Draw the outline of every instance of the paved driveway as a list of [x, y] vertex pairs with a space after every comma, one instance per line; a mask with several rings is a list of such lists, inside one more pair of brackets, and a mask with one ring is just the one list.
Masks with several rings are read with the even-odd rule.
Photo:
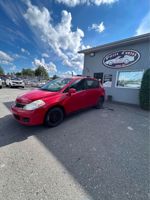
[[18, 124], [12, 117], [8, 108], [15, 97], [25, 91], [22, 89], [2, 89], [0, 92], [0, 200], [85, 200], [148, 200], [149, 173], [148, 169], [149, 151], [149, 113], [135, 107], [113, 104], [105, 104], [105, 108], [101, 110], [91, 109], [73, 115], [67, 118], [60, 126], [50, 129], [41, 126], [35, 127], [26, 127]]

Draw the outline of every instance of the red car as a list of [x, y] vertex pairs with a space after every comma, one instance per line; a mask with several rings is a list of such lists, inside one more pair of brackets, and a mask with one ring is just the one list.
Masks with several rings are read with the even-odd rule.
[[93, 78], [81, 77], [72, 77], [70, 78], [60, 78], [53, 80], [49, 82], [39, 89], [33, 90], [22, 95], [17, 98], [14, 105], [12, 105], [12, 112], [15, 118], [19, 123], [26, 125], [36, 125], [45, 124], [50, 127], [56, 126], [62, 122], [65, 116], [73, 112], [90, 107], [94, 106], [97, 108], [101, 108], [104, 102], [105, 92], [101, 85], [99, 81]]

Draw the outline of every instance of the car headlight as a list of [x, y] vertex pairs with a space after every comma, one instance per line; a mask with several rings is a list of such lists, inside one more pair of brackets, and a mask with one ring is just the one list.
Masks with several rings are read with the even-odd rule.
[[45, 102], [42, 100], [35, 100], [37, 101], [33, 101], [33, 102], [26, 105], [25, 105], [23, 109], [26, 110], [34, 110], [41, 107], [45, 105]]

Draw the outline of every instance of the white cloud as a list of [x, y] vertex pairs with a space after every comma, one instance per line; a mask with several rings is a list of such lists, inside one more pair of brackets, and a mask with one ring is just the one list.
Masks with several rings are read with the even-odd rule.
[[80, 49], [86, 48], [82, 43], [82, 38], [84, 37], [84, 33], [81, 29], [77, 28], [76, 31], [71, 31], [72, 25], [71, 23], [72, 19], [71, 13], [68, 12], [64, 10], [62, 11], [62, 15], [61, 22], [57, 24], [54, 26], [52, 22], [53, 20], [50, 13], [47, 8], [43, 7], [44, 8], [40, 9], [36, 6], [32, 5], [30, 1], [29, 0], [27, 4], [28, 8], [27, 11], [24, 15], [25, 18], [36, 32], [38, 31], [40, 37], [41, 36], [42, 41], [43, 41], [51, 47], [57, 56], [61, 59], [63, 64], [68, 66], [71, 67], [83, 69], [83, 55], [77, 53]]
[[67, 77], [70, 76], [68, 77], [72, 76], [72, 72], [74, 76], [78, 74], [73, 70], [69, 70], [65, 72], [59, 71], [58, 70], [57, 75], [60, 77]]
[[99, 23], [101, 24], [92, 24], [91, 28], [90, 26], [89, 29], [90, 30], [95, 30], [95, 31], [100, 33], [104, 31], [105, 29], [104, 22]]
[[46, 53], [43, 53], [42, 55], [43, 59], [44, 57], [47, 58], [50, 56]]
[[147, 13], [147, 14], [142, 20], [139, 26], [136, 31], [136, 35], [141, 35], [142, 34], [149, 33], [150, 31], [150, 12]]
[[29, 55], [30, 55], [30, 52], [27, 50], [23, 48], [21, 48], [21, 52], [26, 54]]
[[77, 75], [75, 71], [74, 70], [72, 71], [67, 71], [63, 74], [68, 75], [72, 75], [73, 72], [73, 75]]
[[45, 65], [45, 60], [44, 59], [38, 60], [40, 59], [34, 59], [33, 63], [36, 67], [40, 66], [44, 67]]
[[25, 50], [24, 48], [23, 48], [21, 48], [21, 52], [23, 52], [24, 54]]
[[0, 50], [0, 63], [3, 64], [8, 64], [12, 62], [14, 60], [11, 56], [4, 52]]
[[57, 68], [55, 64], [52, 62], [51, 62], [46, 66], [48, 67], [48, 71], [51, 72], [57, 72]]
[[85, 4], [89, 5], [93, 5], [100, 6], [102, 4], [111, 4], [116, 2], [119, 0], [55, 0], [59, 3], [62, 3], [70, 7], [73, 7], [79, 5]]
[[19, 54], [15, 54], [12, 56], [16, 59], [20, 58], [21, 56]]
[[12, 71], [15, 71], [16, 70], [16, 66], [14, 65], [10, 67], [11, 72]]
[[40, 66], [44, 67], [47, 71], [48, 72], [53, 73], [57, 72], [57, 68], [55, 64], [53, 62], [47, 63], [49, 64], [45, 63], [45, 62], [44, 58], [40, 59], [42, 60], [36, 59], [35, 58], [33, 63], [36, 67]]
[[17, 25], [22, 24], [23, 16], [22, 18], [23, 7], [18, 3], [14, 3], [14, 1], [3, 1], [1, 0], [0, 3], [0, 7], [2, 7], [2, 9], [10, 19], [11, 21], [12, 19], [13, 23]]

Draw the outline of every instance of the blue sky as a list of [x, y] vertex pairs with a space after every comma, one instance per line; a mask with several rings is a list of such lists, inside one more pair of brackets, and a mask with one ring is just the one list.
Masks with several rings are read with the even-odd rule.
[[78, 74], [82, 73], [83, 63], [83, 55], [77, 53], [79, 50], [115, 41], [133, 36], [150, 32], [150, 5], [149, 0], [142, 1], [138, 0], [60, 0], [0, 0], [0, 64], [4, 69], [6, 73], [8, 72], [19, 71], [23, 68], [30, 68], [34, 69], [39, 65], [43, 65], [50, 75], [73, 72]]

